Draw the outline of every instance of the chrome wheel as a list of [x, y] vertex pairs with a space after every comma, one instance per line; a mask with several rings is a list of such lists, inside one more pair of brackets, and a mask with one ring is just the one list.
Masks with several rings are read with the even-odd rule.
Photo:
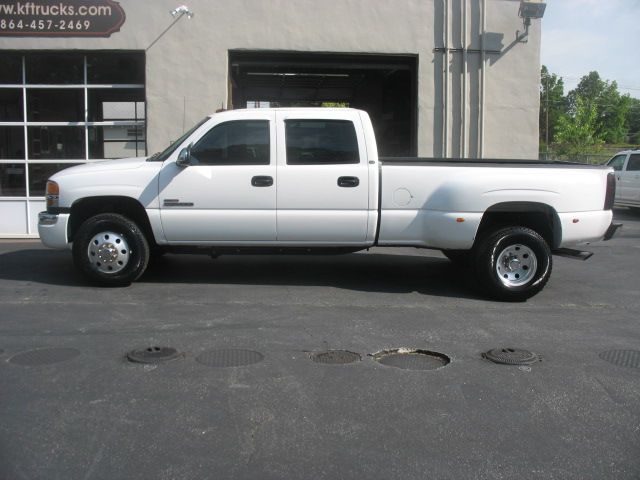
[[109, 274], [116, 273], [125, 268], [129, 261], [130, 255], [130, 249], [123, 235], [109, 231], [99, 233], [92, 237], [89, 243], [87, 251], [89, 262], [93, 268], [100, 272]]
[[502, 284], [508, 287], [515, 287], [523, 285], [529, 282], [536, 275], [538, 264], [536, 256], [532, 249], [525, 245], [521, 244], [515, 244], [509, 246], [500, 252], [495, 265], [496, 272]]

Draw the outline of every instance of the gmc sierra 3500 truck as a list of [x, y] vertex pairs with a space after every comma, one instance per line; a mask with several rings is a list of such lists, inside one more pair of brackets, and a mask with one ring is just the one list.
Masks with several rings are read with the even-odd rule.
[[103, 285], [126, 285], [143, 275], [151, 255], [168, 252], [237, 253], [348, 253], [376, 246], [408, 246], [441, 250], [448, 258], [472, 270], [482, 288], [492, 297], [505, 300], [523, 300], [539, 292], [550, 278], [553, 253], [585, 254], [567, 247], [611, 237], [618, 226], [611, 223], [616, 181], [611, 168], [552, 162], [492, 160], [440, 160], [413, 158], [379, 159], [373, 127], [367, 113], [355, 109], [293, 108], [224, 111], [206, 118], [163, 151], [148, 157], [97, 162], [69, 168], [52, 176], [46, 187], [47, 210], [39, 215], [39, 235], [46, 246], [57, 248], [72, 248], [74, 263], [85, 278]]

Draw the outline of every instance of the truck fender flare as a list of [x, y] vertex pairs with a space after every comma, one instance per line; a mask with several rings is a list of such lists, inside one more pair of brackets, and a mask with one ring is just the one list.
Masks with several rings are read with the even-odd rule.
[[500, 228], [511, 226], [522, 226], [532, 229], [542, 236], [552, 249], [558, 247], [562, 240], [562, 228], [558, 212], [551, 206], [543, 202], [503, 202], [492, 205], [484, 211], [474, 239], [474, 247], [478, 244], [479, 240], [488, 233]]

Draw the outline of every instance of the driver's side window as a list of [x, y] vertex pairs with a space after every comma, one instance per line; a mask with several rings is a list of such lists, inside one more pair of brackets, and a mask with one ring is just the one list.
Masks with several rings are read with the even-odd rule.
[[220, 123], [207, 132], [191, 149], [191, 157], [196, 165], [268, 165], [270, 161], [269, 130], [269, 120], [238, 120]]

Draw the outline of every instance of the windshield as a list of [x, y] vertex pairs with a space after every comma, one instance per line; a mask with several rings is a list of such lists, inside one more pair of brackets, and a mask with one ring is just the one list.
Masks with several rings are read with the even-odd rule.
[[162, 162], [168, 158], [181, 144], [201, 126], [210, 118], [206, 117], [199, 122], [193, 127], [185, 133], [179, 138], [168, 146], [164, 151], [155, 153], [149, 157], [148, 157], [147, 161], [155, 161]]

